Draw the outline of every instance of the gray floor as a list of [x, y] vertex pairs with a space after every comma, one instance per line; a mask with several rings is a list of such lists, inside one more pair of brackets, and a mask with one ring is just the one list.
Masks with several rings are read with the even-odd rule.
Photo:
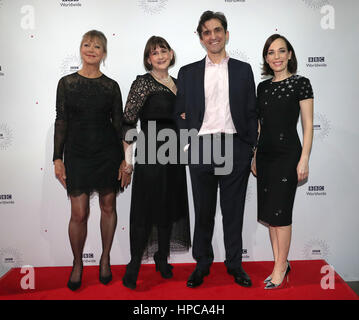
[[346, 282], [357, 295], [359, 296], [359, 281], [352, 281], [350, 282]]

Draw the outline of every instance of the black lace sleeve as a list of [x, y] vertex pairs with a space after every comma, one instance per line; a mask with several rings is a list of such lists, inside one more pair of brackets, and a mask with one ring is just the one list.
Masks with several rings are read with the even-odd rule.
[[63, 78], [59, 81], [57, 89], [56, 106], [56, 116], [54, 132], [54, 144], [53, 161], [57, 159], [63, 159], [63, 154], [66, 137], [67, 129], [68, 115], [66, 106], [65, 95], [65, 86]]
[[123, 117], [123, 110], [122, 97], [121, 93], [120, 88], [117, 82], [115, 82], [114, 87], [114, 95], [113, 100], [112, 111], [111, 116], [113, 125], [116, 130], [119, 141], [122, 141], [123, 137], [122, 127]]
[[[128, 131], [135, 128], [139, 117], [140, 112], [146, 100], [150, 90], [149, 82], [146, 76], [137, 76], [136, 80], [132, 84], [128, 96], [124, 112], [124, 134], [123, 138], [125, 141], [125, 136]], [[127, 143], [131, 143], [134, 141], [126, 141]]]

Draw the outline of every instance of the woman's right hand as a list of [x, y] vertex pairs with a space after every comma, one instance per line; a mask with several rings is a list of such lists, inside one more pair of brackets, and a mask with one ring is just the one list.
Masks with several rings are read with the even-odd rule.
[[133, 168], [132, 164], [129, 164], [125, 161], [127, 160], [123, 160], [120, 166], [119, 171], [118, 180], [122, 181], [121, 182], [121, 187], [126, 189], [131, 182], [131, 177], [133, 169]]
[[64, 164], [62, 160], [58, 159], [57, 158], [54, 162], [54, 166], [55, 174], [56, 177], [64, 187], [66, 190], [66, 172]]

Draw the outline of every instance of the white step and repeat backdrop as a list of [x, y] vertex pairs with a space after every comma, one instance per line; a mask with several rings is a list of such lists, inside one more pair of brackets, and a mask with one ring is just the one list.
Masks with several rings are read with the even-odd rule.
[[[178, 62], [170, 71], [175, 78], [180, 67], [206, 56], [195, 31], [201, 13], [206, 10], [223, 11], [227, 18], [230, 37], [227, 47], [230, 56], [251, 63], [257, 85], [261, 80], [261, 53], [266, 38], [274, 33], [281, 33], [291, 41], [296, 51], [299, 65], [298, 74], [308, 77], [313, 85], [315, 96], [314, 141], [310, 164], [310, 176], [308, 182], [298, 188], [295, 202], [292, 245], [289, 258], [293, 260], [326, 259], [345, 280], [359, 280], [358, 229], [359, 225], [358, 168], [358, 113], [359, 90], [358, 66], [359, 48], [356, 40], [359, 33], [359, 0], [93, 0], [0, 0], [0, 260], [0, 276], [11, 268], [24, 265], [41, 266], [59, 266], [72, 265], [72, 256], [67, 232], [70, 213], [70, 205], [64, 189], [54, 177], [52, 159], [56, 88], [59, 77], [79, 70], [79, 47], [82, 35], [91, 28], [103, 31], [108, 39], [108, 57], [102, 72], [119, 82], [125, 103], [131, 83], [137, 75], [145, 72], [142, 63], [143, 49], [148, 38], [153, 35], [160, 35], [167, 39], [176, 52]], [[273, 260], [267, 229], [256, 221], [256, 179], [251, 175], [247, 195], [243, 236], [244, 240], [243, 261]], [[111, 256], [111, 264], [126, 264], [129, 260], [129, 211], [131, 190], [127, 189], [125, 193], [118, 196], [117, 208], [119, 219]], [[98, 264], [101, 251], [98, 198], [95, 194], [91, 201], [88, 236], [84, 252], [84, 260], [88, 266]], [[224, 254], [221, 214], [218, 207], [213, 243], [216, 261], [224, 261]], [[194, 262], [190, 252], [171, 256], [171, 263]], [[193, 233], [194, 217], [190, 183], [188, 178], [191, 213], [191, 225]], [[300, 122], [297, 129], [301, 133]]]

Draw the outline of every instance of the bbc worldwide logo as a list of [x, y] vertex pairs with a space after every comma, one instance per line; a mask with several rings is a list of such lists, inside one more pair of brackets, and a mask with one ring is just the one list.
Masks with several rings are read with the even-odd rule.
[[323, 56], [319, 57], [308, 57], [308, 60], [306, 66], [309, 67], [327, 67], [327, 64], [325, 62], [325, 57], [321, 57]]
[[65, 7], [81, 7], [82, 5], [80, 1], [81, 0], [64, 0], [60, 1], [60, 6]]
[[5, 205], [10, 204], [14, 204], [14, 202], [13, 195], [11, 194], [0, 194], [0, 204]]
[[83, 262], [87, 264], [91, 264], [96, 263], [96, 261], [94, 253], [83, 253]]
[[327, 195], [325, 190], [325, 186], [308, 186], [308, 190], [306, 194], [309, 196], [325, 196]]

